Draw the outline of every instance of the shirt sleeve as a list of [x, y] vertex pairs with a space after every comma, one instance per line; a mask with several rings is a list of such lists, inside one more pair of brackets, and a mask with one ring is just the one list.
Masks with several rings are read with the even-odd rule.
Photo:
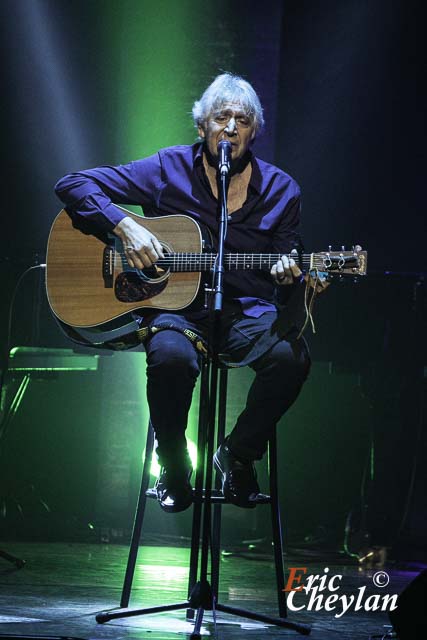
[[289, 253], [294, 249], [300, 250], [302, 246], [299, 231], [300, 221], [301, 201], [299, 192], [287, 202], [279, 224], [274, 232], [273, 241], [273, 251], [280, 253]]
[[[301, 238], [299, 233], [301, 204], [300, 191], [298, 189], [294, 196], [289, 199], [286, 205], [280, 222], [275, 232], [273, 239], [273, 251], [282, 254], [288, 254], [294, 249], [300, 252], [303, 248]], [[292, 285], [284, 286], [276, 285], [275, 290], [275, 297], [276, 303], [280, 306], [287, 305], [298, 283], [297, 281]]]
[[115, 166], [103, 166], [69, 174], [60, 179], [55, 186], [55, 192], [66, 208], [73, 221], [77, 227], [84, 229], [85, 224], [95, 227], [102, 231], [111, 231], [126, 215], [115, 205], [128, 204], [150, 207], [154, 205], [158, 199], [162, 187], [161, 166], [159, 154], [155, 155], [123, 165]]

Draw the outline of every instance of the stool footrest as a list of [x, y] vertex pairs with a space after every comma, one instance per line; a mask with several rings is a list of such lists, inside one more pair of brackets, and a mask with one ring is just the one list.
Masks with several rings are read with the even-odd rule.
[[[229, 500], [226, 500], [224, 496], [221, 491], [215, 490], [211, 490], [211, 501], [213, 504], [222, 503], [227, 504], [231, 504]], [[267, 504], [271, 503], [271, 497], [265, 494], [259, 493], [255, 499], [251, 500], [251, 504]], [[157, 499], [156, 489], [154, 487], [147, 490], [145, 494], [148, 498]], [[196, 493], [195, 489], [193, 489], [193, 501], [196, 502], [197, 500]], [[202, 501], [206, 500], [205, 499], [205, 491], [203, 488], [202, 495]]]

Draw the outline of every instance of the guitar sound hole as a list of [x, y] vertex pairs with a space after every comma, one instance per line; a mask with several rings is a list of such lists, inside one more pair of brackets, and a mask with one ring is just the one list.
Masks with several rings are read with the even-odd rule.
[[[168, 282], [168, 278], [158, 274], [154, 278], [141, 271], [127, 271], [119, 274], [116, 279], [114, 288], [116, 298], [122, 302], [140, 302], [151, 298], [161, 293], [166, 287]], [[144, 269], [144, 272], [149, 271]]]
[[166, 275], [167, 272], [162, 268], [155, 265], [150, 266], [141, 270], [137, 269], [136, 271], [140, 277], [144, 279], [153, 280], [159, 279]]

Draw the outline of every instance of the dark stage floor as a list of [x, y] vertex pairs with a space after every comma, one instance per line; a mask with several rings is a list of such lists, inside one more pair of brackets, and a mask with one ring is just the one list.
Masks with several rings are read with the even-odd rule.
[[[0, 637], [16, 634], [23, 637], [28, 635], [61, 636], [85, 639], [164, 640], [189, 636], [193, 625], [185, 620], [185, 611], [118, 620], [101, 625], [95, 622], [95, 613], [118, 606], [128, 548], [118, 545], [47, 543], [2, 543], [1, 548], [26, 560], [25, 568], [19, 569], [0, 558]], [[183, 601], [186, 596], [188, 548], [146, 546], [140, 548], [131, 606], [144, 606]], [[250, 558], [231, 555], [222, 559], [221, 570], [220, 601], [277, 616], [275, 591], [273, 562], [261, 555]], [[299, 556], [285, 558], [286, 571], [291, 567], [307, 567], [307, 575], [324, 575], [324, 567], [329, 566], [329, 576], [340, 574], [342, 578], [333, 584], [339, 586], [339, 595], [359, 594], [363, 586], [364, 602], [370, 594], [399, 593], [420, 571], [385, 567], [390, 580], [388, 587], [375, 587], [373, 577], [379, 568], [361, 570], [349, 559], [336, 557], [332, 562], [319, 557], [314, 561]], [[343, 609], [339, 606], [333, 611], [300, 611], [288, 614], [290, 620], [312, 625], [311, 639], [315, 640], [346, 639], [366, 639], [377, 634], [381, 637], [389, 620], [386, 612], [351, 609], [339, 618], [334, 617]], [[206, 617], [203, 634], [217, 639], [301, 637], [295, 632], [219, 614], [215, 630], [211, 611]], [[301, 606], [309, 602], [305, 594], [298, 594], [300, 599], [294, 601]], [[384, 582], [385, 575], [375, 579]]]

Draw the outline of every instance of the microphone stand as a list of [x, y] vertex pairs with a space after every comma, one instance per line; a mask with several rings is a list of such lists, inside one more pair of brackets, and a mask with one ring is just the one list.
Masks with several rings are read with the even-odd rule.
[[217, 611], [291, 629], [303, 635], [309, 635], [311, 629], [307, 625], [292, 622], [286, 619], [261, 614], [217, 602], [211, 585], [208, 579], [208, 567], [211, 543], [211, 510], [213, 459], [218, 381], [221, 316], [223, 300], [224, 248], [228, 217], [227, 196], [230, 179], [230, 162], [224, 163], [220, 157], [218, 173], [219, 198], [218, 217], [218, 244], [217, 257], [213, 267], [212, 288], [208, 291], [210, 316], [208, 341], [207, 376], [209, 392], [207, 402], [207, 425], [203, 425], [202, 450], [206, 456], [203, 499], [203, 520], [200, 571], [200, 577], [192, 589], [189, 598], [189, 607], [196, 611], [194, 629], [190, 636], [190, 640], [201, 640], [201, 628], [205, 610], [213, 610], [214, 619]]
[[224, 246], [227, 227], [228, 212], [227, 205], [227, 198], [229, 183], [229, 175], [228, 171], [221, 171], [219, 179], [219, 191], [220, 201], [218, 227], [218, 251], [213, 270], [213, 289], [214, 297], [213, 318], [214, 322], [219, 319], [219, 315], [222, 311], [223, 291], [224, 259]]
[[228, 214], [227, 207], [227, 197], [229, 182], [229, 167], [220, 166], [218, 180], [219, 191], [218, 224], [218, 241], [217, 256], [213, 267], [212, 278], [212, 287], [207, 289], [209, 313], [208, 356], [205, 366], [208, 391], [206, 419], [207, 424], [202, 426], [204, 433], [203, 441], [205, 445], [202, 449], [205, 456], [205, 470], [204, 483], [202, 537], [200, 567], [200, 578], [194, 585], [189, 598], [189, 606], [196, 611], [194, 628], [190, 638], [194, 640], [201, 638], [201, 628], [205, 610], [214, 610], [218, 608], [211, 585], [208, 579], [208, 568], [210, 551], [211, 531], [211, 505], [213, 461], [217, 394], [218, 386], [219, 354], [220, 332], [221, 324], [220, 320], [223, 302], [224, 248]]

